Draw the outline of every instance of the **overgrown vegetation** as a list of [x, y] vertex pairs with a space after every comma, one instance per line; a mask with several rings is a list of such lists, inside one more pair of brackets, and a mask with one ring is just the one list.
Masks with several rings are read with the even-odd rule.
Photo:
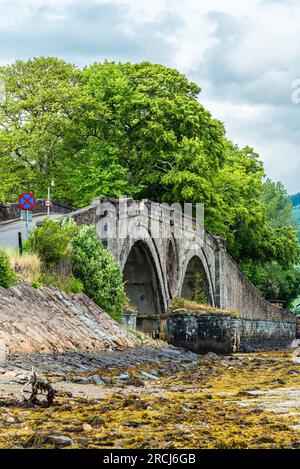
[[65, 275], [67, 274], [61, 274], [54, 271], [48, 273], [43, 271], [40, 277], [40, 282], [46, 286], [58, 288], [69, 294], [82, 292], [84, 289], [83, 284], [71, 274]]
[[69, 260], [71, 256], [70, 241], [73, 235], [77, 232], [78, 228], [72, 219], [59, 223], [54, 220], [46, 218], [38, 229], [33, 230], [30, 234], [28, 245], [30, 251], [34, 253], [38, 253], [44, 265], [48, 268], [53, 267], [62, 261], [65, 262]]
[[[227, 249], [264, 294], [266, 287], [259, 281], [263, 273], [270, 272], [269, 265], [276, 263], [276, 268], [287, 279], [298, 262], [298, 248], [296, 231], [291, 219], [283, 187], [270, 182], [264, 183], [264, 168], [258, 154], [251, 147], [239, 148], [226, 138], [224, 127], [199, 102], [200, 88], [176, 70], [144, 62], [139, 64], [97, 63], [82, 70], [55, 58], [36, 58], [0, 68], [0, 77], [6, 85], [7, 101], [0, 109], [0, 170], [2, 177], [0, 183], [0, 201], [14, 201], [23, 190], [30, 188], [39, 197], [46, 197], [45, 188], [54, 180], [53, 199], [76, 206], [84, 206], [97, 196], [118, 196], [125, 194], [158, 202], [203, 202], [205, 206], [205, 225], [212, 233], [227, 238]], [[294, 288], [283, 291], [289, 304], [295, 292]]]
[[[292, 210], [293, 216], [297, 225], [298, 232], [298, 236], [299, 246], [300, 244], [300, 193], [298, 193], [294, 195], [290, 197], [290, 198], [292, 205]], [[298, 295], [295, 299], [292, 305], [292, 307], [293, 311], [300, 315], [300, 293], [298, 290]], [[300, 265], [298, 265], [296, 269], [300, 270]]]
[[60, 222], [46, 219], [39, 227], [32, 231], [29, 238], [28, 249], [39, 255], [42, 262], [39, 281], [46, 285], [59, 288], [68, 293], [77, 293], [83, 291], [116, 320], [121, 320], [126, 299], [122, 276], [119, 266], [108, 251], [104, 248], [93, 227], [86, 226], [78, 227], [72, 219]]
[[72, 240], [72, 270], [74, 274], [82, 283], [86, 294], [92, 299], [115, 319], [119, 320], [122, 318], [126, 297], [121, 271], [119, 266], [109, 251], [104, 248], [102, 243], [97, 236], [93, 227], [83, 226], [78, 232]]
[[180, 297], [175, 297], [172, 302], [168, 309], [168, 314], [188, 314], [203, 315], [210, 314], [225, 315], [229, 315], [233, 317], [240, 317], [241, 313], [232, 309], [226, 308], [217, 308], [204, 304], [194, 301], [190, 300]]
[[[267, 224], [274, 232], [274, 241], [269, 245], [270, 252], [277, 251], [277, 254], [273, 260], [261, 258], [255, 259], [248, 259], [242, 262], [242, 266], [243, 270], [257, 287], [258, 287], [267, 300], [274, 300], [283, 301], [286, 307], [293, 308], [293, 301], [300, 293], [300, 271], [296, 264], [299, 253], [299, 247], [296, 238], [297, 223], [294, 217], [290, 198], [282, 184], [273, 182], [268, 179], [263, 185], [262, 199], [266, 207]], [[284, 232], [285, 236], [280, 235]]]
[[7, 254], [2, 248], [0, 251], [0, 286], [6, 288], [8, 288], [14, 285], [17, 279], [17, 275], [10, 265], [9, 259]]
[[40, 280], [41, 272], [41, 262], [40, 258], [36, 253], [30, 252], [24, 252], [21, 256], [18, 250], [6, 247], [5, 251], [9, 259], [12, 269], [16, 272], [20, 279], [32, 285], [38, 285]]

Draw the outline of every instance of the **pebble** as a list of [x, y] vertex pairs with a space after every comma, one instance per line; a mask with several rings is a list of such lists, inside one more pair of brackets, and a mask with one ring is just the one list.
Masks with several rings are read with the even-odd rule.
[[100, 376], [96, 374], [88, 377], [73, 377], [69, 380], [77, 384], [98, 384], [96, 385], [103, 384], [107, 384], [99, 377]]
[[11, 416], [7, 418], [6, 421], [8, 423], [15, 423], [15, 418]]
[[213, 352], [208, 352], [205, 356], [205, 358], [212, 360], [218, 360], [220, 357], [216, 354]]
[[84, 423], [82, 426], [82, 430], [87, 433], [89, 433], [93, 431], [93, 427], [89, 424], [88, 423]]
[[117, 379], [121, 380], [125, 380], [130, 379], [130, 375], [127, 371], [126, 373], [122, 373], [121, 375], [117, 376]]
[[52, 435], [50, 435], [47, 437], [47, 441], [52, 442], [56, 445], [54, 446], [69, 446], [74, 445], [74, 441], [70, 437], [57, 435], [58, 436]]
[[158, 380], [158, 377], [146, 372], [142, 371], [140, 373], [142, 377], [147, 379]]
[[103, 384], [101, 385], [106, 384], [99, 376], [99, 375], [96, 374], [90, 377], [90, 378], [92, 382], [92, 384], [96, 384], [98, 385]]
[[224, 360], [223, 359], [220, 363], [221, 365], [225, 367], [229, 367], [230, 366], [228, 362]]

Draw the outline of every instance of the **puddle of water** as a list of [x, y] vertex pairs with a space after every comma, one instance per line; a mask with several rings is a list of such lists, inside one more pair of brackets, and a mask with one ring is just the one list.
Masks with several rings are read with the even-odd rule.
[[294, 429], [292, 430], [300, 431], [300, 425], [294, 425], [292, 426], [288, 427], [292, 429]]
[[279, 388], [278, 389], [268, 390], [254, 390], [248, 392], [249, 396], [255, 396], [255, 399], [239, 400], [241, 401], [235, 400], [236, 404], [241, 407], [255, 407], [287, 417], [291, 417], [295, 418], [295, 425], [291, 426], [294, 430], [300, 431], [300, 388]]

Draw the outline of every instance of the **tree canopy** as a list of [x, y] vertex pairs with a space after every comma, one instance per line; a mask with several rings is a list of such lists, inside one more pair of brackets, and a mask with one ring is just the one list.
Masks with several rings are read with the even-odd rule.
[[46, 187], [54, 180], [53, 199], [78, 207], [89, 204], [93, 197], [102, 196], [118, 197], [124, 195], [150, 199], [157, 202], [203, 202], [205, 206], [205, 225], [212, 233], [226, 238], [229, 251], [245, 270], [253, 281], [264, 291], [256, 271], [273, 262], [285, 271], [298, 261], [298, 246], [296, 232], [291, 217], [291, 207], [285, 190], [280, 183], [264, 182], [265, 172], [259, 156], [251, 147], [239, 148], [227, 139], [223, 124], [212, 117], [199, 101], [201, 89], [176, 70], [147, 62], [136, 64], [107, 62], [94, 64], [82, 70], [57, 58], [36, 58], [0, 67], [0, 78], [6, 83], [7, 101], [0, 109], [0, 201], [15, 201], [21, 191], [31, 189], [39, 197], [46, 197]]

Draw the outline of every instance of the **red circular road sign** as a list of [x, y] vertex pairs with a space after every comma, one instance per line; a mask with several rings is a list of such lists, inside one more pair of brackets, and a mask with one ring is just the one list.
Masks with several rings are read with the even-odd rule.
[[46, 207], [50, 207], [52, 205], [52, 201], [51, 200], [47, 200], [46, 199], [45, 204]]
[[28, 192], [21, 194], [19, 197], [18, 203], [21, 209], [24, 210], [31, 210], [35, 207], [36, 203], [36, 198], [32, 193]]

